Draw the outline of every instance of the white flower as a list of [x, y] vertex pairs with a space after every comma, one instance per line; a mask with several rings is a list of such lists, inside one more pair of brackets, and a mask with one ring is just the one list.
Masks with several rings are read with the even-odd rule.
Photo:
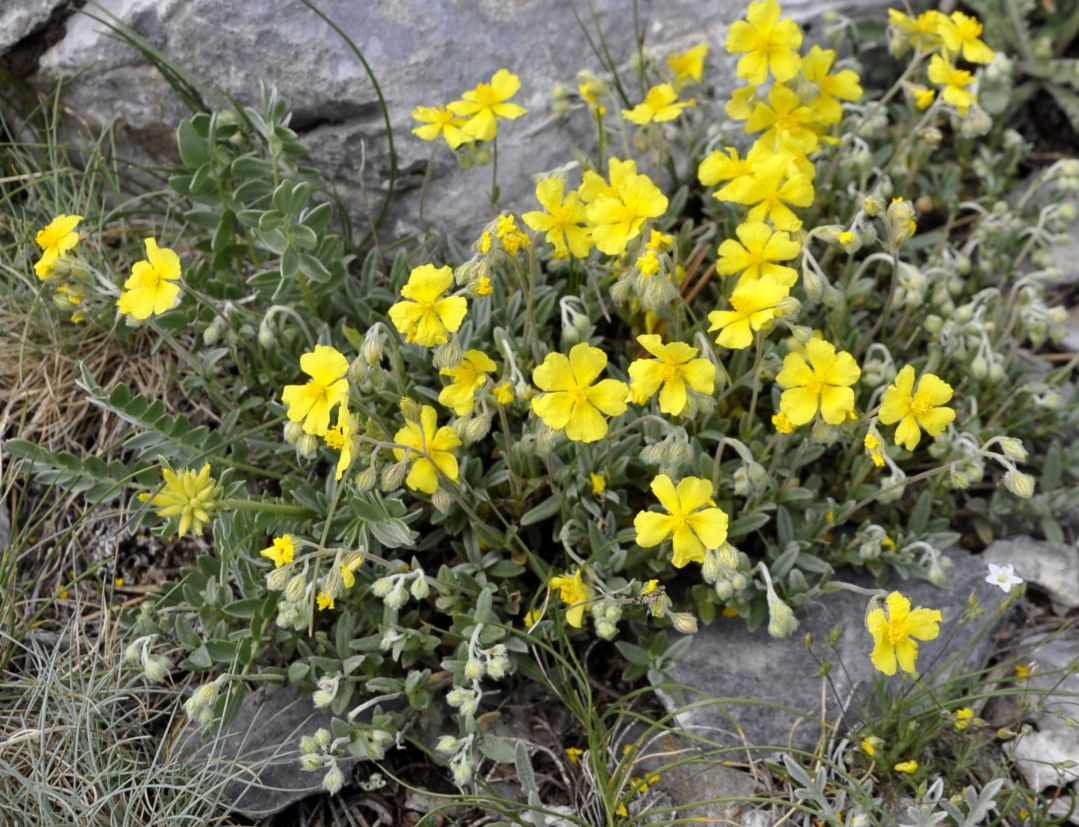
[[1007, 564], [1003, 566], [998, 566], [992, 563], [988, 563], [988, 574], [986, 578], [986, 582], [998, 587], [1005, 593], [1009, 593], [1013, 585], [1014, 586], [1025, 582], [1014, 573], [1014, 568], [1012, 564]]

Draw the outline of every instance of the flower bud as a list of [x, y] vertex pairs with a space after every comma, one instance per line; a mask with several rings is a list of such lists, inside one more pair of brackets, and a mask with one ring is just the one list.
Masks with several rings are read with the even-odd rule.
[[432, 505], [441, 513], [446, 513], [453, 504], [453, 498], [451, 493], [443, 488], [439, 486], [432, 496]]
[[323, 760], [321, 755], [310, 753], [301, 756], [300, 760], [301, 768], [305, 771], [312, 772], [321, 768], [323, 764]]
[[438, 740], [435, 747], [436, 751], [446, 754], [452, 754], [458, 752], [461, 745], [461, 741], [453, 736], [447, 735], [443, 735]]
[[425, 576], [421, 573], [418, 577], [413, 580], [410, 586], [410, 592], [413, 598], [417, 600], [423, 600], [429, 595], [430, 589]]
[[165, 678], [173, 665], [171, 660], [164, 656], [150, 654], [144, 649], [142, 659], [143, 675], [146, 680], [151, 683], [161, 683]]
[[697, 620], [692, 614], [673, 612], [668, 615], [677, 631], [684, 634], [695, 634], [698, 630], [698, 625]]
[[421, 421], [422, 406], [412, 398], [405, 396], [400, 399], [400, 408], [404, 419], [408, 422], [417, 424]]
[[714, 590], [718, 599], [723, 603], [733, 597], [735, 590], [730, 580], [724, 579], [717, 580], [714, 586]]
[[618, 634], [617, 625], [606, 620], [596, 621], [595, 630], [598, 637], [604, 640], [613, 640]]
[[467, 446], [483, 439], [490, 432], [492, 418], [491, 415], [480, 415], [473, 417], [468, 423], [462, 438]]
[[304, 459], [310, 459], [316, 456], [320, 441], [318, 437], [313, 434], [304, 433], [295, 444], [298, 452]]
[[270, 591], [281, 591], [285, 589], [290, 579], [290, 571], [288, 566], [279, 568], [275, 568], [267, 573], [266, 578], [267, 589]]
[[333, 701], [337, 693], [341, 677], [342, 676], [338, 675], [333, 677], [324, 676], [318, 680], [317, 684], [318, 688], [312, 695], [312, 702], [316, 708], [324, 708], [329, 706]]
[[[267, 314], [261, 320], [258, 328], [257, 339], [259, 346], [266, 350], [274, 347], [277, 341], [276, 333], [274, 329], [271, 315]], [[208, 327], [207, 332], [211, 329]]]
[[462, 786], [467, 783], [471, 778], [472, 772], [471, 767], [463, 763], [459, 763], [454, 766], [453, 771], [454, 781], [458, 786]]
[[335, 761], [334, 761], [322, 780], [322, 786], [324, 790], [332, 795], [337, 794], [343, 786], [344, 780], [344, 776], [342, 772]]
[[484, 664], [478, 659], [474, 657], [470, 657], [466, 663], [463, 672], [465, 678], [470, 681], [474, 682], [482, 679], [485, 672]]
[[373, 489], [377, 481], [377, 474], [374, 466], [372, 464], [354, 476], [354, 483], [359, 493], [368, 493]]
[[999, 442], [1002, 452], [1010, 459], [1020, 462], [1026, 462], [1028, 458], [1028, 453], [1020, 439], [1005, 436], [1000, 438]]
[[306, 580], [304, 574], [296, 574], [289, 580], [285, 589], [285, 597], [287, 601], [294, 603], [298, 603], [304, 598], [306, 591]]
[[294, 445], [305, 435], [301, 423], [290, 421], [284, 425], [284, 438], [287, 444]]
[[875, 217], [881, 214], [884, 209], [884, 202], [879, 196], [871, 195], [864, 199], [862, 208], [865, 213], [871, 217]]
[[366, 361], [361, 357], [357, 357], [351, 362], [348, 372], [348, 378], [354, 386], [359, 387], [363, 385], [369, 374], [369, 367]]
[[382, 339], [380, 331], [377, 326], [368, 330], [365, 336], [364, 341], [361, 347], [360, 355], [366, 361], [367, 365], [372, 367], [378, 363], [381, 359], [383, 351]]
[[445, 343], [435, 348], [432, 359], [433, 366], [438, 369], [450, 369], [458, 367], [461, 363], [463, 359], [463, 351], [456, 337], [452, 337]]
[[386, 466], [383, 470], [381, 477], [380, 486], [383, 491], [390, 492], [397, 490], [402, 484], [404, 480], [406, 471], [406, 463], [403, 459], [402, 461]]
[[1032, 497], [1035, 491], [1035, 480], [1032, 476], [1019, 471], [1015, 469], [1011, 469], [1006, 473], [1003, 481], [1006, 488], [1014, 495], [1021, 498], [1028, 499]]

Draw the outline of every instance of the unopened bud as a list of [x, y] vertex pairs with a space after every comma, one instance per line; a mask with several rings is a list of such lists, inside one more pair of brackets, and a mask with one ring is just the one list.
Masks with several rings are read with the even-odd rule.
[[380, 486], [383, 491], [390, 492], [397, 490], [404, 481], [406, 470], [406, 461], [402, 461], [386, 466], [383, 470], [381, 477]]
[[1035, 491], [1035, 480], [1032, 476], [1014, 469], [1006, 473], [1003, 481], [1006, 488], [1013, 494], [1021, 498], [1028, 499], [1032, 497]]
[[412, 398], [407, 396], [400, 399], [400, 406], [403, 417], [407, 422], [414, 423], [420, 423], [422, 411], [422, 406]]
[[1028, 454], [1020, 439], [1005, 436], [1000, 438], [999, 441], [1002, 451], [1008, 458], [1020, 462], [1027, 462]]
[[288, 421], [284, 427], [284, 439], [289, 445], [294, 445], [305, 435], [301, 424], [293, 421]]
[[361, 493], [367, 493], [373, 489], [377, 481], [377, 474], [373, 465], [367, 467], [355, 476], [354, 483], [357, 489]]
[[451, 493], [442, 487], [438, 487], [432, 496], [431, 501], [433, 506], [441, 513], [447, 513], [453, 504], [453, 497]]
[[300, 455], [307, 459], [313, 458], [317, 453], [320, 442], [318, 437], [313, 434], [304, 433], [296, 443], [296, 447]]
[[467, 661], [464, 668], [464, 677], [470, 681], [479, 681], [483, 676], [485, 671], [484, 664], [478, 658], [470, 657]]
[[285, 589], [285, 597], [287, 601], [294, 603], [300, 602], [304, 597], [306, 590], [306, 580], [303, 574], [297, 574], [289, 580]]
[[695, 634], [698, 630], [698, 625], [696, 617], [688, 613], [683, 613], [673, 612], [668, 614], [676, 630], [684, 634]]
[[343, 786], [344, 780], [344, 775], [335, 761], [323, 778], [322, 785], [323, 789], [332, 795], [337, 794]]

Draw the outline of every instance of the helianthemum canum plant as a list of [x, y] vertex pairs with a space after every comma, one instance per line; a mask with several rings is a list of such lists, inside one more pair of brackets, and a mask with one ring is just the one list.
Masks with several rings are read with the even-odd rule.
[[[1048, 249], [1074, 210], [1066, 195], [1079, 186], [1079, 164], [1063, 160], [1037, 174], [1015, 202], [1002, 201], [1028, 148], [981, 107], [980, 88], [1008, 82], [964, 17], [890, 15], [889, 43], [901, 65], [892, 88], [866, 92], [840, 26], [811, 48], [774, 0], [756, 0], [729, 30], [740, 85], [718, 103], [708, 87], [707, 43], [673, 55], [638, 55], [639, 81], [583, 69], [574, 92], [558, 88], [553, 111], [594, 125], [598, 141], [575, 161], [526, 183], [536, 202], [522, 212], [475, 215], [471, 247], [436, 237], [390, 262], [374, 249], [357, 262], [333, 226], [334, 208], [317, 174], [304, 167], [281, 100], [266, 92], [261, 110], [196, 115], [178, 130], [182, 163], [171, 180], [179, 209], [213, 234], [167, 250], [148, 237], [145, 260], [89, 260], [79, 240], [100, 225], [74, 214], [44, 217], [27, 231], [28, 261], [68, 314], [75, 289], [83, 324], [112, 326], [118, 311], [140, 326], [120, 331], [179, 348], [178, 385], [198, 397], [205, 428], [121, 389], [108, 393], [84, 376], [94, 400], [136, 424], [131, 473], [44, 456], [22, 443], [11, 450], [44, 473], [65, 474], [104, 498], [140, 491], [146, 503], [133, 522], [206, 535], [214, 550], [131, 618], [142, 640], [183, 652], [177, 666], [206, 675], [187, 712], [202, 723], [235, 709], [248, 679], [295, 684], [335, 714], [334, 726], [303, 739], [303, 765], [339, 790], [343, 754], [379, 760], [419, 716], [438, 718], [446, 735], [436, 745], [460, 786], [470, 784], [484, 755], [503, 761], [508, 747], [481, 725], [491, 691], [539, 652], [587, 636], [628, 639], [650, 653], [722, 613], [782, 637], [798, 628], [797, 609], [844, 585], [836, 568], [852, 565], [944, 582], [945, 557], [967, 523], [986, 542], [1005, 515], [1060, 532], [1053, 516], [1077, 504], [1059, 483], [1078, 466], [1056, 437], [1074, 418], [1058, 371], [1037, 352], [1062, 331], [1063, 311], [1047, 305]], [[507, 67], [446, 104], [416, 107], [416, 138], [446, 145], [466, 166], [497, 161], [496, 136], [530, 114], [513, 99], [523, 90]], [[866, 654], [884, 672], [913, 671], [917, 644], [951, 621], [894, 593], [867, 615]]]

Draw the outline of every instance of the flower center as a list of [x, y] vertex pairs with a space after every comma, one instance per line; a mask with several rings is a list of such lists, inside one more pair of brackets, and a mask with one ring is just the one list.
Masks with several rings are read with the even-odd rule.
[[893, 624], [889, 623], [886, 628], [886, 637], [889, 643], [894, 646], [905, 640], [908, 636], [907, 630], [903, 624]]
[[910, 409], [913, 414], [918, 418], [922, 417], [930, 410], [932, 406], [927, 399], [920, 397], [916, 397], [912, 400]]
[[807, 391], [815, 396], [820, 396], [823, 392], [826, 386], [826, 383], [816, 376], [812, 376], [806, 383], [805, 387]]
[[585, 385], [574, 385], [568, 392], [575, 403], [580, 404], [587, 404], [589, 401], [589, 386]]

